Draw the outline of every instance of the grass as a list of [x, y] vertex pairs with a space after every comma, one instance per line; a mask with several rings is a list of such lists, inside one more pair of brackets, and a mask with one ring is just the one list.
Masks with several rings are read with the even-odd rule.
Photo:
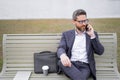
[[[0, 46], [2, 43], [2, 34], [14, 34], [12, 33], [21, 34], [28, 34], [31, 33], [29, 34], [33, 33], [31, 34], [42, 33], [60, 33], [67, 30], [75, 28], [74, 27], [71, 21], [72, 20], [66, 19], [38, 19], [36, 20], [0, 20]], [[107, 18], [105, 19], [90, 19], [90, 24], [92, 24], [94, 28], [97, 32], [115, 32], [117, 33], [118, 41], [118, 57], [117, 61], [119, 69], [120, 72], [120, 57], [119, 59], [120, 55], [120, 30], [119, 32], [120, 28], [120, 18], [111, 18], [107, 19]], [[0, 68], [1, 70], [2, 62], [2, 58], [0, 54]], [[1, 45], [0, 47], [0, 51], [2, 51]]]
[[0, 72], [2, 68], [2, 56], [0, 56]]

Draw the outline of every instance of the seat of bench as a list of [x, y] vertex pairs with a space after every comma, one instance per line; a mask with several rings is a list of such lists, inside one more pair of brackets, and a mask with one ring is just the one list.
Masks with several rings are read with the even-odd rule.
[[[55, 73], [51, 73], [47, 76], [45, 76], [42, 74], [35, 74], [34, 72], [32, 73], [31, 74], [31, 75], [29, 79], [30, 80], [57, 80], [55, 79], [60, 80], [71, 80], [64, 75], [62, 74], [59, 75]], [[112, 72], [111, 70], [111, 72], [109, 71], [105, 72], [107, 71], [99, 71], [101, 72], [97, 72], [97, 80], [119, 80], [120, 79], [117, 75], [116, 72]], [[13, 80], [13, 79], [15, 75], [16, 74], [7, 74], [3, 76], [3, 80]], [[88, 79], [91, 80], [92, 80], [92, 78]], [[0, 78], [0, 80], [2, 80], [2, 78]], [[101, 76], [102, 76], [102, 77], [101, 78]]]

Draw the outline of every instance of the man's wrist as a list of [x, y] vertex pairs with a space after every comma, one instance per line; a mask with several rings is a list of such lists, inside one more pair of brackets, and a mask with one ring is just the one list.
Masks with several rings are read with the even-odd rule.
[[62, 56], [66, 56], [66, 53], [64, 53], [60, 55], [60, 59]]
[[91, 39], [94, 39], [96, 37], [94, 33], [91, 35]]

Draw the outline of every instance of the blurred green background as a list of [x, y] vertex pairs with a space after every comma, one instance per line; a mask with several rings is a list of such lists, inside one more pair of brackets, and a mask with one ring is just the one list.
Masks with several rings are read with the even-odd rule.
[[[61, 32], [71, 29], [75, 28], [74, 27], [74, 25], [73, 25], [71, 20], [69, 19], [32, 19], [30, 20], [0, 20], [0, 71], [2, 68], [2, 38], [3, 34], [34, 34], [38, 33], [36, 34], [43, 33], [63, 33]], [[107, 32], [117, 33], [118, 51], [117, 49], [118, 54], [117, 56], [117, 60], [119, 71], [120, 73], [120, 57], [119, 59], [120, 55], [120, 18], [103, 18], [105, 19], [101, 18], [103, 19], [90, 19], [90, 24], [92, 24], [94, 28], [97, 32], [102, 32], [109, 33]]]

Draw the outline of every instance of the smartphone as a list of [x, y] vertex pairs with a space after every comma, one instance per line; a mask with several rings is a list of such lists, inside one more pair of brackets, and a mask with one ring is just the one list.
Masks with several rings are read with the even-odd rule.
[[85, 28], [86, 32], [87, 31], [89, 30], [88, 25], [88, 23]]

